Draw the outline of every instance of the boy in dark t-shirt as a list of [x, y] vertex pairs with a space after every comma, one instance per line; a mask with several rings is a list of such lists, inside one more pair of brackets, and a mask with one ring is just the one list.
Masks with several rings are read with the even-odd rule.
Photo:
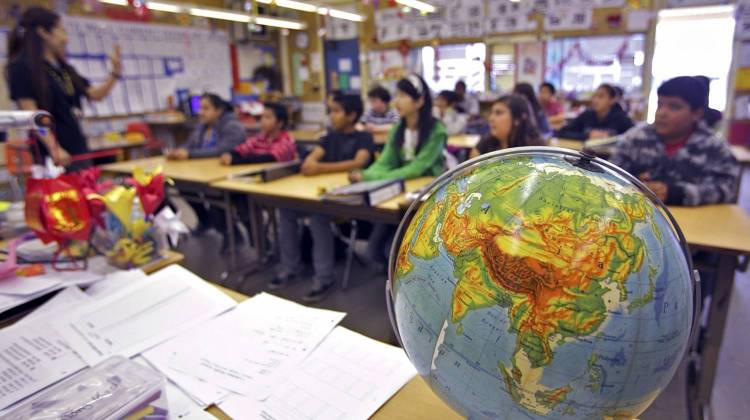
[[[300, 170], [306, 176], [313, 176], [326, 173], [343, 172], [364, 168], [370, 164], [375, 147], [372, 135], [366, 132], [356, 131], [355, 125], [363, 113], [363, 103], [358, 95], [337, 95], [331, 100], [329, 114], [331, 122], [331, 129], [305, 159]], [[299, 274], [301, 267], [299, 222], [308, 217], [313, 241], [313, 266], [315, 271], [312, 288], [303, 299], [307, 302], [316, 302], [325, 298], [334, 283], [333, 273], [335, 261], [334, 244], [334, 237], [330, 227], [331, 219], [328, 215], [309, 214], [283, 209], [280, 212], [280, 224], [279, 228], [281, 269], [273, 280], [269, 284], [269, 288], [276, 289], [283, 287], [293, 277]]]

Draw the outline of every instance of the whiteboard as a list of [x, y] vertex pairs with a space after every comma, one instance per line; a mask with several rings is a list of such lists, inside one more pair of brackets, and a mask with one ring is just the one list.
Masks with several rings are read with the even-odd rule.
[[227, 99], [231, 96], [232, 82], [228, 34], [223, 31], [158, 24], [127, 22], [81, 17], [64, 16], [63, 21], [69, 37], [68, 59], [78, 72], [95, 84], [105, 81], [109, 73], [108, 55], [115, 44], [119, 44], [122, 51], [123, 77], [105, 100], [84, 107], [87, 116], [108, 116], [143, 113], [167, 108], [167, 96], [174, 95], [177, 89], [188, 89], [194, 93], [214, 92]]

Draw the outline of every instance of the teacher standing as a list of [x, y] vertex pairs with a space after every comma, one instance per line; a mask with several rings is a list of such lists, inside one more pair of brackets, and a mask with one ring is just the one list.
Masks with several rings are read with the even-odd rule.
[[11, 98], [21, 110], [46, 110], [54, 117], [54, 127], [51, 133], [45, 133], [39, 136], [41, 156], [51, 156], [58, 165], [65, 166], [70, 170], [81, 169], [91, 165], [91, 161], [87, 159], [73, 161], [72, 157], [88, 153], [89, 149], [80, 125], [82, 97], [95, 102], [105, 98], [121, 75], [121, 67], [119, 46], [115, 47], [109, 58], [110, 64], [110, 72], [108, 78], [102, 84], [92, 85], [65, 61], [68, 38], [60, 17], [57, 13], [41, 7], [32, 7], [27, 9], [10, 35], [8, 45], [8, 54], [9, 58], [6, 71]]

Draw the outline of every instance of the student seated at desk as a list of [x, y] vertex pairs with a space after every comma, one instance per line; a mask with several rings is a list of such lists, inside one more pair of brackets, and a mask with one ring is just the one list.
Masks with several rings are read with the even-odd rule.
[[538, 99], [540, 104], [546, 115], [550, 127], [555, 128], [559, 128], [563, 126], [565, 122], [565, 113], [563, 104], [556, 99], [556, 89], [554, 85], [548, 82], [543, 82], [539, 88]]
[[467, 86], [464, 80], [460, 80], [455, 83], [454, 91], [457, 97], [456, 107], [458, 111], [469, 115], [469, 117], [478, 117], [480, 114], [480, 107], [479, 100], [467, 91]]
[[231, 165], [270, 162], [286, 162], [294, 160], [297, 154], [294, 140], [286, 128], [288, 121], [288, 111], [281, 103], [265, 103], [260, 122], [261, 132], [257, 135], [249, 138], [231, 151], [221, 155], [220, 160], [222, 165]]
[[692, 77], [682, 76], [665, 81], [658, 89], [658, 105], [654, 124], [644, 124], [632, 129], [620, 138], [611, 157], [610, 161], [640, 179], [666, 204], [691, 206], [734, 201], [740, 168], [727, 143], [712, 132], [703, 121], [707, 98], [701, 82]]
[[199, 158], [217, 157], [224, 153], [229, 152], [245, 140], [245, 129], [234, 112], [232, 105], [215, 94], [207, 93], [201, 96], [199, 114], [199, 125], [190, 136], [186, 147], [172, 150], [167, 153], [166, 158], [174, 160], [181, 160]]
[[454, 108], [458, 98], [453, 91], [444, 90], [439, 93], [435, 99], [435, 105], [433, 109], [433, 116], [442, 122], [446, 129], [447, 135], [454, 135], [464, 133], [468, 119], [468, 114], [460, 113]]
[[399, 117], [396, 111], [389, 106], [391, 99], [391, 95], [388, 90], [380, 86], [377, 86], [368, 92], [368, 100], [369, 108], [364, 113], [360, 121], [360, 125], [359, 129], [373, 133], [388, 131], [394, 123], [398, 122]]
[[[375, 147], [372, 134], [356, 130], [355, 126], [363, 111], [363, 105], [359, 95], [337, 95], [329, 103], [329, 112], [331, 128], [309, 155], [305, 159], [301, 168], [302, 174], [308, 176], [336, 172], [344, 172], [366, 167], [371, 161]], [[281, 268], [274, 279], [269, 282], [269, 289], [278, 289], [285, 286], [291, 279], [301, 273], [300, 237], [299, 222], [307, 217], [313, 241], [312, 253], [314, 273], [312, 289], [302, 298], [306, 302], [318, 302], [326, 297], [334, 283], [335, 250], [333, 233], [330, 227], [332, 217], [315, 214], [306, 214], [290, 210], [279, 209], [280, 223], [279, 227]]]
[[470, 158], [474, 158], [480, 155], [507, 148], [527, 146], [542, 146], [546, 143], [541, 137], [533, 121], [529, 106], [525, 98], [515, 94], [501, 97], [493, 103], [489, 118], [490, 130], [490, 135], [482, 139], [470, 152]]
[[552, 131], [549, 125], [546, 115], [537, 98], [533, 87], [528, 83], [519, 83], [514, 86], [513, 93], [514, 94], [522, 96], [527, 100], [533, 114], [533, 120], [539, 133], [544, 137], [548, 138], [552, 135]]
[[[444, 125], [432, 115], [432, 100], [428, 85], [420, 76], [412, 74], [397, 83], [395, 106], [402, 120], [390, 132], [382, 153], [372, 165], [364, 171], [356, 170], [350, 173], [349, 177], [352, 182], [416, 178], [422, 176], [437, 176], [444, 172], [443, 151], [448, 140]], [[376, 225], [368, 243], [368, 258], [373, 265], [381, 266], [386, 260], [387, 246], [395, 230], [395, 226]]]
[[624, 133], [635, 125], [618, 103], [616, 90], [610, 84], [601, 84], [591, 97], [591, 108], [585, 111], [561, 129], [555, 133], [556, 137], [581, 140], [603, 138]]

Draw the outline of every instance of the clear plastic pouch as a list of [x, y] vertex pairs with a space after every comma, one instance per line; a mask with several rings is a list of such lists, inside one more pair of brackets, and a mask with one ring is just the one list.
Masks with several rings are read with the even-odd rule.
[[63, 420], [84, 419], [100, 420], [125, 418], [132, 420], [145, 418], [152, 419], [168, 419], [165, 401], [166, 397], [164, 389], [165, 379], [160, 373], [120, 356], [114, 356], [91, 368], [82, 371], [33, 396], [3, 417], [4, 419], [21, 420], [31, 419], [36, 420], [59, 419]]

